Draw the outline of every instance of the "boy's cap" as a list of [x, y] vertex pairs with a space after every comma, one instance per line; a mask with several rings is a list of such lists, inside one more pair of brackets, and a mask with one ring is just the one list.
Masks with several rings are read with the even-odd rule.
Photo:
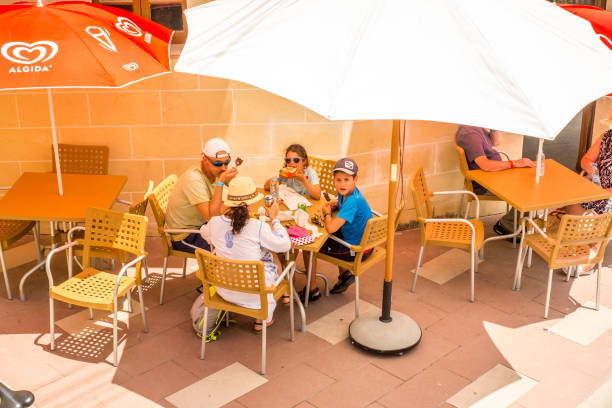
[[333, 172], [340, 171], [344, 172], [350, 175], [354, 175], [357, 174], [358, 170], [358, 166], [356, 162], [350, 158], [343, 158], [339, 160], [338, 160], [335, 165], [333, 169]]
[[[222, 139], [218, 138], [214, 138], [207, 141], [204, 148], [203, 154], [209, 157], [215, 158], [217, 157], [224, 157], [230, 155], [230, 149], [228, 144]], [[225, 153], [218, 156], [218, 153], [222, 151]]]

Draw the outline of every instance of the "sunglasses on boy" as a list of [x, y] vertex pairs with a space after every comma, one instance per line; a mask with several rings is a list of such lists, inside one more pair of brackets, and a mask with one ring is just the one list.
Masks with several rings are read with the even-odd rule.
[[292, 158], [286, 158], [284, 159], [286, 164], [290, 164], [293, 160], [293, 163], [297, 164], [298, 163], [302, 160], [300, 159], [302, 158], [296, 157]]
[[207, 157], [207, 158], [212, 165], [216, 167], [220, 167], [224, 165], [227, 166], [231, 163], [231, 158], [229, 155], [228, 158], [226, 161], [218, 161], [216, 160], [214, 161]]

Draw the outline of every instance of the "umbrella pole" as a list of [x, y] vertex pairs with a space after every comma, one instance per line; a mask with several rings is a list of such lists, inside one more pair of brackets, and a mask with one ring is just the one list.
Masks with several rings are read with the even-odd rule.
[[541, 172], [540, 174], [542, 162], [543, 142], [544, 141], [541, 137], [539, 140], [538, 151], [536, 158], [536, 183], [539, 183], [540, 178], [541, 174]]
[[392, 276], [394, 240], [396, 209], [395, 209], [398, 175], [398, 160], [401, 121], [395, 120], [393, 124], [393, 128], [390, 158], [390, 170], [387, 229], [385, 276], [383, 286], [382, 313], [375, 311], [366, 313], [356, 318], [349, 326], [349, 336], [353, 344], [368, 351], [384, 354], [402, 355], [406, 351], [419, 343], [422, 335], [421, 329], [415, 321], [405, 314], [397, 312], [391, 312]]
[[57, 137], [54, 117], [54, 113], [52, 97], [50, 88], [47, 88], [48, 101], [49, 105], [49, 111], [52, 131], [53, 145], [54, 154], [56, 171], [58, 183], [59, 196], [63, 196], [63, 187], [62, 183], [60, 163], [59, 158]]

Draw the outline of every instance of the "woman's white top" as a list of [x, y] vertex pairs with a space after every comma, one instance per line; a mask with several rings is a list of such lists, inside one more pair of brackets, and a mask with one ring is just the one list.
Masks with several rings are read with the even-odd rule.
[[[272, 252], [281, 253], [287, 252], [292, 246], [287, 232], [278, 220], [273, 220], [271, 225], [256, 219], [250, 218], [239, 234], [234, 235], [232, 230], [231, 219], [224, 216], [216, 216], [211, 218], [209, 222], [200, 228], [200, 232], [203, 238], [213, 245], [215, 255], [234, 260], [256, 261], [260, 260], [264, 262], [266, 285], [272, 285], [278, 277], [277, 267], [273, 260]], [[248, 294], [217, 287], [217, 293], [226, 300], [243, 307], [252, 308], [260, 308], [259, 295]], [[269, 318], [271, 318], [275, 305], [271, 295], [269, 295]]]

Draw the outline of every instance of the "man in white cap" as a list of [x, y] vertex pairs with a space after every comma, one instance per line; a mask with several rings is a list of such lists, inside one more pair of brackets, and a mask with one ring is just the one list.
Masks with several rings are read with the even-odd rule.
[[[238, 173], [236, 167], [228, 168], [231, 161], [229, 145], [223, 140], [218, 138], [213, 138], [207, 142], [204, 148], [201, 162], [191, 167], [180, 176], [169, 198], [166, 214], [166, 226], [170, 229], [198, 229], [214, 216], [222, 214], [225, 208], [222, 203], [223, 187], [231, 181]], [[172, 247], [177, 250], [194, 253], [196, 248], [210, 249], [208, 243], [197, 233], [190, 234], [184, 233], [171, 234]]]

